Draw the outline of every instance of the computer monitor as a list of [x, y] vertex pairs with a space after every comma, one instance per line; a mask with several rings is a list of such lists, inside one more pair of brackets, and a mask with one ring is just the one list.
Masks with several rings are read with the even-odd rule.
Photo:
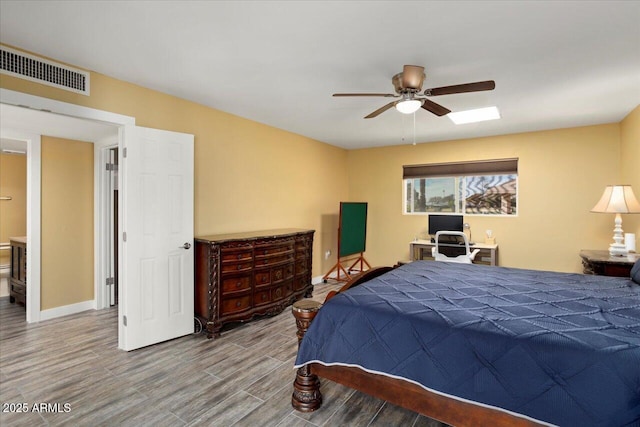
[[430, 214], [428, 217], [428, 232], [431, 236], [435, 236], [438, 231], [456, 231], [463, 232], [463, 215], [446, 215]]

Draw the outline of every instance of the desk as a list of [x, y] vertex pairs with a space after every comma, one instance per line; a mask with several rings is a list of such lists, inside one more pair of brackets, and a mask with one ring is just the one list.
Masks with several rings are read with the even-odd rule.
[[640, 258], [640, 254], [634, 253], [630, 253], [626, 256], [611, 256], [607, 250], [580, 250], [580, 256], [582, 260], [584, 274], [591, 274], [607, 276], [624, 277], [630, 277], [630, 271], [636, 261]]
[[[475, 249], [480, 249], [473, 262], [477, 264], [482, 264], [496, 266], [498, 265], [498, 244], [489, 245], [480, 243], [477, 243], [469, 247], [472, 252]], [[412, 260], [433, 260], [432, 252], [432, 248], [435, 247], [435, 243], [433, 243], [429, 240], [416, 240], [410, 243], [410, 253]], [[440, 244], [440, 248], [459, 248], [464, 249], [464, 246], [458, 245], [452, 245]]]

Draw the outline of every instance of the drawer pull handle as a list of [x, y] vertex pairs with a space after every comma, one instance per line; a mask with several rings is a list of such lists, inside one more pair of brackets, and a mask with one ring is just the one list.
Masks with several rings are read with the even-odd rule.
[[266, 300], [267, 299], [267, 295], [265, 294], [262, 295], [262, 300]]
[[237, 302], [236, 303], [236, 307], [240, 307], [241, 306], [241, 302], [239, 301]]
[[238, 254], [237, 257], [238, 260], [242, 259], [242, 255], [240, 254]]
[[242, 269], [242, 265], [238, 264], [240, 265], [237, 265], [237, 270], [238, 270]]
[[239, 288], [241, 287], [242, 283], [243, 282], [239, 281], [236, 283], [236, 287]]

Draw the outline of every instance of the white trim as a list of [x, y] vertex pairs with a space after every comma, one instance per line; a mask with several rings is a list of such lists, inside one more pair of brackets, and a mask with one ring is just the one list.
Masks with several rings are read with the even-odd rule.
[[132, 117], [110, 112], [77, 105], [31, 95], [5, 89], [0, 89], [0, 102], [6, 104], [12, 105], [50, 112], [63, 115], [85, 119], [95, 120], [118, 125], [135, 125], [135, 117]]
[[[43, 319], [40, 309], [41, 283], [41, 237], [40, 233], [41, 215], [40, 209], [41, 197], [41, 186], [40, 135], [28, 134], [21, 131], [15, 131], [15, 135], [6, 135], [7, 138], [28, 140], [27, 167], [27, 190], [28, 194], [27, 211], [27, 246], [32, 249], [27, 251], [27, 308], [27, 322], [37, 322]], [[54, 113], [85, 119], [96, 120], [121, 126], [128, 125], [135, 125], [135, 118], [118, 114], [54, 100], [0, 88], [0, 103], [47, 111]], [[119, 130], [118, 143], [121, 144], [122, 132]], [[96, 279], [95, 278], [100, 269], [96, 269], [94, 273], [94, 287]], [[97, 307], [95, 298], [91, 308]], [[6, 131], [2, 129], [3, 139]], [[18, 138], [18, 134], [27, 136]], [[93, 197], [99, 197], [99, 193]], [[95, 252], [94, 257], [99, 255]], [[94, 225], [96, 220], [94, 215]]]
[[108, 212], [108, 204], [106, 200], [109, 196], [107, 182], [106, 184], [107, 174], [105, 169], [105, 165], [108, 161], [109, 150], [118, 146], [118, 137], [115, 133], [113, 137], [109, 137], [104, 140], [95, 142], [94, 153], [94, 293], [97, 309], [102, 309], [110, 307], [106, 283], [108, 269], [106, 264], [109, 260], [106, 241], [110, 239], [108, 223], [110, 219], [110, 212]]
[[323, 276], [317, 276], [312, 278], [311, 283], [314, 285], [319, 284], [323, 282]]
[[43, 310], [40, 314], [40, 320], [43, 321], [78, 313], [89, 310], [95, 310], [95, 300], [88, 300], [83, 302], [57, 307], [51, 309]]
[[41, 255], [41, 135], [30, 133], [19, 130], [4, 128], [0, 128], [0, 137], [10, 139], [27, 141], [27, 249], [27, 278], [26, 321], [31, 323], [40, 321], [41, 281], [40, 267]]

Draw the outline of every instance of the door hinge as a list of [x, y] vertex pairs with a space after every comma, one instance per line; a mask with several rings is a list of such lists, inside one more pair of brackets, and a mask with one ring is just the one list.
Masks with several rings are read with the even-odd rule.
[[127, 319], [126, 315], [123, 315], [123, 325], [126, 326], [127, 326]]
[[115, 279], [112, 277], [110, 277], [106, 279], [106, 285], [109, 286], [114, 285], [115, 283]]
[[125, 232], [123, 232], [123, 241], [126, 242], [127, 240], [127, 233]]
[[127, 149], [125, 146], [123, 149], [123, 158], [126, 158], [127, 156]]
[[117, 171], [118, 169], [118, 165], [113, 163], [107, 163], [106, 166], [106, 170], [109, 171]]

